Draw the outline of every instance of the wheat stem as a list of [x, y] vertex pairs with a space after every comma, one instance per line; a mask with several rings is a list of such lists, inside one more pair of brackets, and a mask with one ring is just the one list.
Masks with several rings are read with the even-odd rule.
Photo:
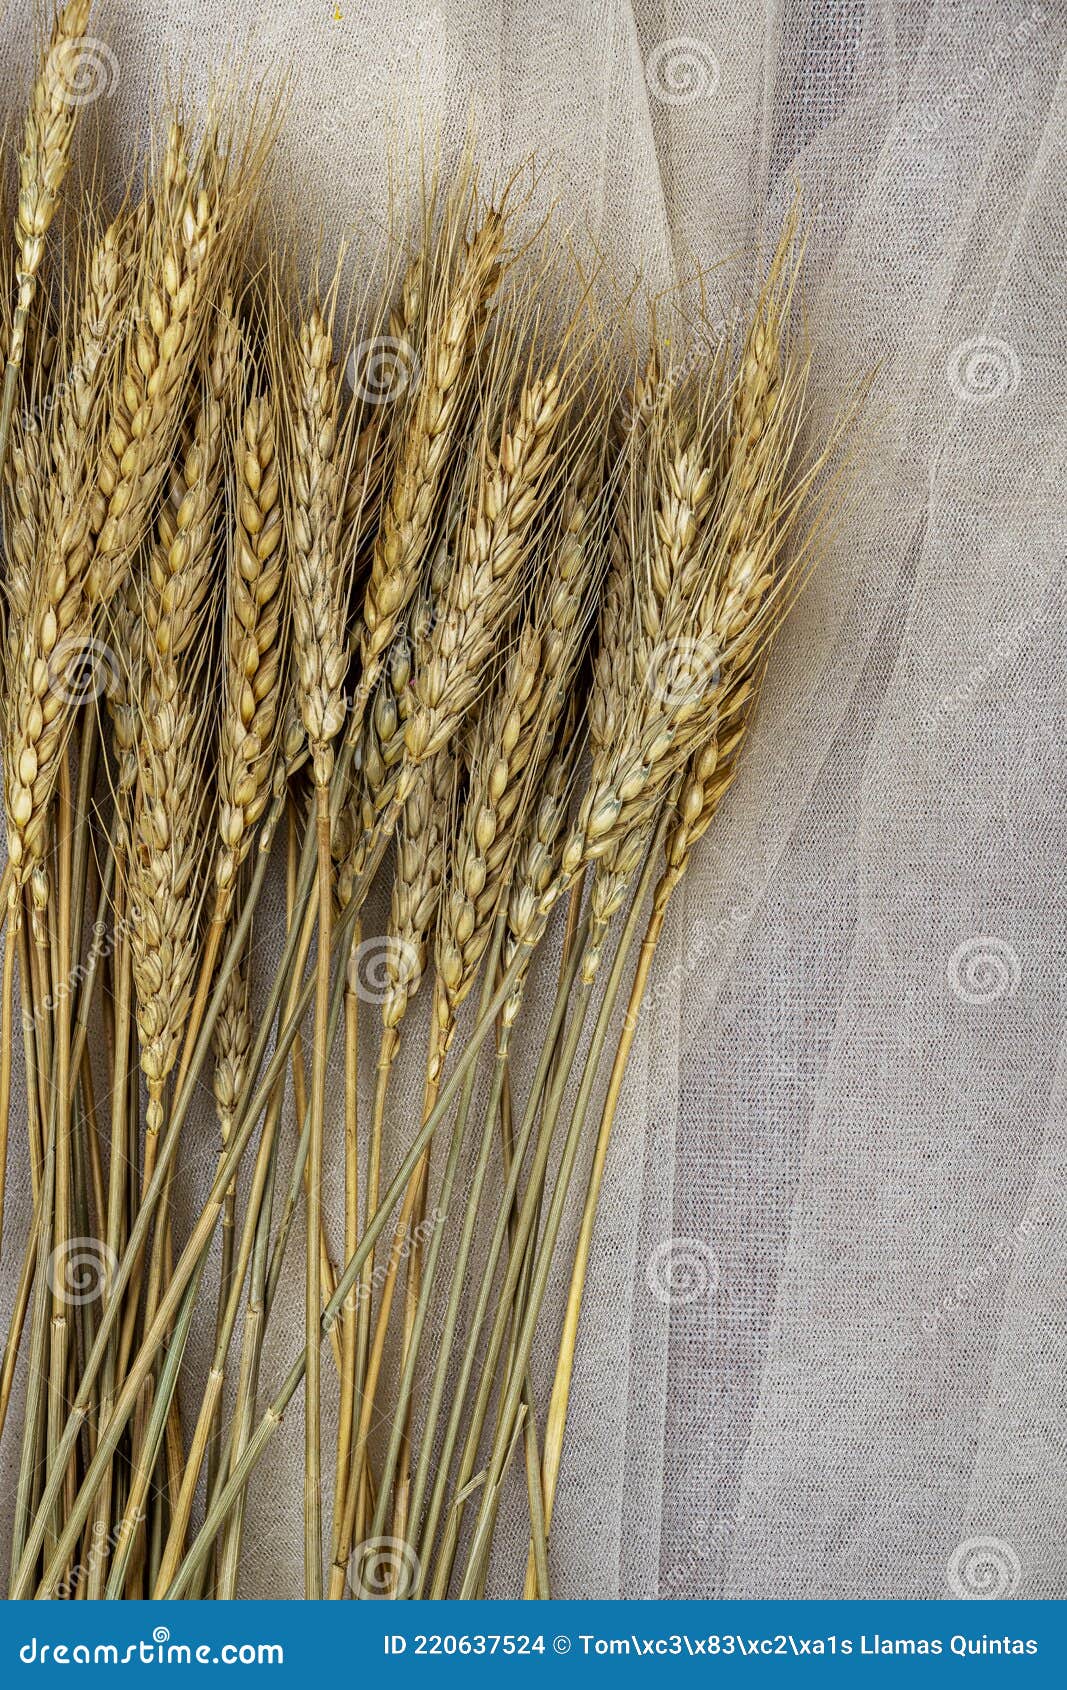
[[[454, 1122], [439, 1191], [435, 1221], [402, 1356], [402, 1370], [394, 1409], [391, 1434], [380, 1479], [379, 1500], [370, 1531], [371, 1541], [379, 1536], [384, 1524], [385, 1512], [394, 1475], [399, 1473], [398, 1484], [406, 1487], [406, 1499], [395, 1509], [393, 1535], [400, 1542], [409, 1537], [409, 1523], [414, 1523], [414, 1504], [422, 1499], [411, 1487], [411, 1478], [404, 1459], [410, 1436], [410, 1414], [421, 1342], [435, 1281], [438, 1260], [467, 1127], [477, 1069], [471, 1065]], [[483, 1018], [491, 1001], [505, 930], [505, 917], [501, 914], [497, 919], [486, 962], [478, 1016]]]
[[[512, 1431], [519, 1408], [531, 1349], [589, 1103], [615, 1003], [644, 900], [652, 882], [670, 814], [665, 810], [660, 820], [621, 933], [590, 1042], [581, 1081], [534, 1264], [529, 1292], [511, 1373], [503, 1392], [499, 1429], [489, 1462], [488, 1473], [468, 1555], [468, 1569], [461, 1594], [465, 1597], [487, 1551], [498, 1491], [511, 1444]], [[560, 1067], [545, 1105], [545, 1114], [553, 1125], [578, 1045], [583, 1015], [583, 993], [580, 989], [578, 1009], [562, 1049]], [[519, 1226], [527, 1213], [532, 1213], [544, 1175], [544, 1163], [532, 1173]]]
[[[561, 1458], [582, 1301], [598, 1201], [613, 1126], [630, 1053], [639, 1021], [640, 1011], [666, 912], [667, 897], [655, 898], [640, 951], [624, 1022], [609, 1077], [578, 1235], [556, 1367], [545, 1426], [541, 1474], [544, 1499], [546, 1533], [550, 1531]], [[534, 1547], [531, 1543], [524, 1594], [527, 1599], [537, 1595]]]
[[[509, 1024], [500, 1033], [476, 1167], [470, 1188], [453, 1273], [413, 1487], [411, 1517], [419, 1539], [420, 1578], [414, 1595], [424, 1595], [430, 1567], [430, 1560], [462, 1418], [463, 1405], [476, 1360], [478, 1337], [488, 1309], [494, 1276], [507, 1233], [507, 1218], [535, 1120], [535, 1109], [527, 1108], [516, 1142], [516, 1151], [488, 1249], [482, 1279], [452, 1400], [452, 1406], [436, 1464], [436, 1474], [425, 1521], [419, 1521], [435, 1449], [436, 1428], [439, 1417], [486, 1173], [497, 1129], [497, 1120], [507, 1063]], [[566, 1013], [568, 997], [577, 969], [577, 953], [563, 970], [539, 1064], [531, 1086], [531, 1099], [538, 1097], [546, 1084], [555, 1043]], [[504, 972], [502, 982], [522, 980], [524, 947], [517, 948]], [[512, 1002], [511, 989], [501, 1002]]]
[[[435, 1107], [413, 1141], [380, 1206], [368, 1220], [356, 1253], [345, 1265], [334, 1294], [323, 1313], [320, 1331], [322, 1336], [330, 1331], [345, 1298], [358, 1278], [364, 1262], [408, 1184], [410, 1176], [463, 1083], [470, 1065], [475, 1061], [495, 1017], [528, 960], [524, 952], [518, 952], [505, 972], [488, 1014], [478, 1022], [449, 1080], [443, 1085]], [[280, 1424], [281, 1417], [305, 1375], [306, 1355], [298, 1356], [221, 1492], [212, 1504], [207, 1517], [176, 1578], [166, 1593], [170, 1598], [182, 1593], [206, 1556], [215, 1532]], [[305, 1004], [310, 993], [300, 994]]]

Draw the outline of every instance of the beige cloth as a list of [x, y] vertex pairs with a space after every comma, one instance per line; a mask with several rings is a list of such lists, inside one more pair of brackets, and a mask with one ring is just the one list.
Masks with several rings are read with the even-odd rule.
[[[120, 0], [102, 10], [97, 115], [116, 137], [142, 127], [168, 68], [198, 92], [244, 31], [253, 72], [296, 66], [282, 152], [294, 204], [337, 224], [382, 212], [386, 127], [420, 121], [454, 150], [473, 111], [490, 175], [536, 148], [615, 262], [659, 281], [754, 251], [802, 184], [809, 236], [805, 299], [825, 406], [874, 364], [879, 367], [852, 494], [820, 572], [780, 645], [747, 764], [671, 916], [613, 1145], [590, 1275], [551, 1556], [559, 1596], [1063, 1596], [1067, 1458], [1063, 1024], [1065, 717], [1064, 545], [1067, 19], [1060, 0], [833, 0], [591, 0], [587, 2], [272, 0], [257, 9]], [[301, 1583], [299, 1399], [253, 1489], [245, 1595], [297, 1594]], [[520, 1474], [505, 1500], [492, 1589], [510, 1594], [525, 1556]], [[277, 1380], [301, 1341], [298, 1257], [270, 1339], [263, 1380]], [[30, 33], [9, 4], [4, 21], [4, 111], [17, 111]], [[183, 1167], [190, 1206], [214, 1165], [208, 1110]], [[0, 1454], [0, 1496], [9, 1511], [17, 1460], [17, 1413]], [[544, 1391], [563, 1283], [554, 1281], [536, 1372]], [[7, 1238], [17, 1238], [21, 1144], [17, 1106]], [[415, 1064], [396, 1094], [398, 1112], [417, 1095]], [[328, 1194], [336, 1223], [340, 1187], [335, 1157]]]

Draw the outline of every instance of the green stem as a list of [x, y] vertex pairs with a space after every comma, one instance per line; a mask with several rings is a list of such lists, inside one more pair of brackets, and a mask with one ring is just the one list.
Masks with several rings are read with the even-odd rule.
[[[473, 1029], [465, 1051], [412, 1144], [375, 1214], [369, 1219], [358, 1249], [347, 1263], [320, 1321], [320, 1338], [328, 1334], [369, 1253], [388, 1220], [391, 1211], [401, 1197], [416, 1166], [465, 1079], [469, 1067], [476, 1059], [496, 1013], [502, 1006], [529, 960], [526, 946], [517, 951], [485, 1017]], [[181, 1594], [208, 1553], [215, 1534], [251, 1470], [273, 1436], [305, 1373], [306, 1357], [303, 1352], [294, 1363], [218, 1499], [214, 1503], [174, 1583], [167, 1591], [168, 1597]], [[338, 927], [345, 925], [346, 910]]]
[[312, 1078], [309, 1117], [309, 1142], [306, 1208], [305, 1321], [307, 1372], [305, 1391], [304, 1554], [306, 1600], [322, 1599], [321, 1400], [321, 1356], [317, 1339], [322, 1309], [320, 1241], [324, 1126], [328, 1051], [327, 1046], [330, 998], [330, 941], [333, 899], [329, 787], [320, 782], [316, 785], [315, 808], [318, 874], [318, 928]]
[[188, 1285], [160, 1375], [143, 1442], [136, 1461], [124, 1514], [117, 1536], [117, 1543], [105, 1594], [108, 1601], [122, 1598], [130, 1556], [144, 1519], [144, 1504], [163, 1441], [172, 1398], [175, 1390], [194, 1311], [201, 1274], [199, 1268]]
[[[456, 1498], [462, 1497], [471, 1479], [488, 1408], [524, 1262], [526, 1243], [535, 1219], [565, 1087], [567, 1072], [582, 1033], [592, 989], [591, 981], [578, 981], [576, 1002], [564, 1040], [562, 1061], [554, 1072], [546, 1094], [527, 1189], [519, 1217], [489, 1341], [455, 1485]], [[436, 1565], [431, 1595], [442, 1599], [447, 1593], [454, 1558], [458, 1545], [462, 1514], [462, 1505], [452, 1508]], [[541, 1102], [541, 1088], [535, 1082], [528, 1101], [512, 1171], [515, 1178]], [[500, 1208], [505, 1227], [515, 1189], [511, 1178]], [[555, 1039], [544, 1054], [550, 1063], [555, 1055]]]
[[[646, 896], [659, 869], [662, 842], [671, 811], [666, 808], [649, 848], [618, 944], [586, 1057], [579, 1089], [537, 1255], [513, 1369], [504, 1392], [504, 1405], [470, 1549], [467, 1574], [460, 1597], [467, 1597], [482, 1561], [487, 1556], [495, 1511], [495, 1499], [506, 1465], [515, 1415], [519, 1412], [523, 1383], [585, 1121], [613, 1011]], [[573, 1062], [577, 1041], [569, 1039], [565, 1048], [560, 1096]]]
[[[422, 1334], [429, 1307], [454, 1182], [465, 1137], [477, 1071], [473, 1063], [468, 1073], [453, 1128], [438, 1200], [439, 1209], [426, 1259], [406, 1357], [394, 1410], [390, 1439], [379, 1481], [378, 1501], [370, 1533], [371, 1540], [382, 1533], [414, 1383]], [[485, 970], [478, 1016], [484, 1017], [490, 1000], [505, 929], [505, 915], [498, 917]], [[414, 1514], [409, 1519], [409, 1532], [414, 1532]]]
[[[111, 1301], [105, 1311], [92, 1349], [86, 1360], [77, 1397], [71, 1408], [56, 1459], [64, 1464], [69, 1460], [86, 1417], [92, 1391], [121, 1313], [122, 1298], [136, 1262], [141, 1258], [155, 1208], [168, 1177], [170, 1163], [177, 1146], [177, 1134], [172, 1132], [167, 1139], [134, 1221], [123, 1257], [114, 1274]], [[268, 863], [267, 836], [263, 839], [247, 902], [224, 959], [220, 978], [200, 1032], [195, 1057], [175, 1106], [175, 1117], [179, 1122], [189, 1108], [198, 1085], [198, 1076], [226, 989], [226, 980], [244, 946]], [[58, 1479], [51, 1473], [19, 1563], [14, 1565], [13, 1594], [28, 1595], [34, 1562], [44, 1541], [46, 1511], [54, 1507], [62, 1477], [62, 1467]], [[87, 1474], [64, 1536], [73, 1548], [105, 1465], [103, 1456], [113, 1454], [125, 1422], [114, 1424], [119, 1404], [106, 1427], [100, 1426], [101, 1439], [89, 1471], [95, 1476], [90, 1496], [82, 1498], [90, 1479]], [[178, 1292], [179, 1297], [200, 1256], [188, 1246], [181, 1261], [187, 1267]], [[124, 1391], [118, 1402], [128, 1401], [130, 1412], [137, 1397]], [[269, 1017], [264, 1020], [261, 1036], [264, 1046], [269, 1032]], [[166, 1326], [157, 1316], [153, 1331], [165, 1334]], [[253, 1129], [254, 1119], [249, 1120], [241, 1148]], [[235, 1148], [227, 1180], [239, 1158]]]
[[[576, 946], [561, 976], [544, 1044], [516, 1145], [489, 1248], [441, 1451], [437, 1457], [437, 1474], [418, 1548], [421, 1570], [416, 1595], [421, 1595], [442, 1509], [465, 1400], [476, 1359], [479, 1334], [486, 1317], [498, 1263], [507, 1234], [509, 1217], [523, 1162], [536, 1117], [536, 1102], [545, 1086], [577, 970], [580, 948]], [[419, 1530], [419, 1518], [434, 1452], [437, 1422], [444, 1392], [485, 1176], [495, 1136], [508, 1059], [508, 1028], [504, 1029], [498, 1048], [477, 1166], [470, 1190], [460, 1243], [458, 1248], [413, 1489], [411, 1520], [414, 1533]]]

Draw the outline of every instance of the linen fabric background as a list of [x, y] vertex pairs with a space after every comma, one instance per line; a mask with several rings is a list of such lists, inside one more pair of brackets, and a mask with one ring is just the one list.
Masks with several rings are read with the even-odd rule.
[[[769, 244], [799, 183], [808, 238], [804, 302], [824, 411], [876, 367], [850, 494], [816, 577], [778, 647], [745, 766], [673, 907], [638, 1036], [602, 1194], [551, 1546], [554, 1593], [563, 1596], [923, 1597], [1067, 1594], [1067, 1300], [1064, 1000], [1067, 619], [1063, 595], [1067, 264], [1067, 10], [1061, 0], [767, 0], [593, 1], [279, 0], [224, 9], [212, 0], [113, 0], [97, 16], [101, 130], [116, 144], [142, 133], [168, 79], [196, 95], [239, 50], [254, 73], [294, 65], [280, 176], [332, 237], [386, 204], [388, 128], [419, 121], [453, 156], [473, 115], [487, 178], [533, 152], [558, 175], [562, 200], [621, 270], [665, 287], [700, 264], [738, 275]], [[301, 1594], [300, 1397], [253, 1483], [242, 1595]], [[264, 1400], [302, 1342], [302, 1240], [294, 1237], [291, 1280], [263, 1360]], [[525, 1562], [524, 1495], [517, 1470], [503, 1508], [491, 1593], [515, 1594]], [[32, 21], [10, 4], [3, 19], [4, 113], [20, 114], [32, 55]], [[183, 1149], [180, 1212], [192, 1214], [215, 1166], [209, 1107]], [[9, 1309], [26, 1200], [17, 1092], [3, 1287]], [[534, 1369], [546, 1400], [574, 1226], [563, 1237]], [[12, 1508], [19, 1425], [14, 1412], [0, 1460], [4, 1510]], [[418, 1107], [417, 1059], [393, 1094], [398, 1119]], [[337, 1233], [341, 1167], [333, 1144], [326, 1193]]]

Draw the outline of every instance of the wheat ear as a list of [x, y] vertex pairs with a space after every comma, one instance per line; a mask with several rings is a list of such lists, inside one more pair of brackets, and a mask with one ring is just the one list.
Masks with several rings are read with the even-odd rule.
[[[79, 700], [80, 677], [86, 658], [95, 667], [95, 652], [89, 644], [83, 590], [93, 531], [91, 503], [79, 497], [86, 485], [98, 408], [104, 392], [105, 352], [121, 293], [116, 225], [92, 247], [84, 277], [76, 293], [78, 302], [73, 331], [73, 362], [57, 395], [51, 441], [34, 420], [17, 429], [15, 471], [25, 476], [16, 501], [19, 518], [10, 534], [3, 663], [4, 779], [8, 845], [4, 915], [17, 920], [19, 891], [43, 856], [53, 792], [63, 766], [66, 742]], [[15, 934], [9, 942], [0, 1025], [0, 1222], [5, 1178], [11, 1035], [10, 973]]]
[[219, 764], [219, 850], [216, 866], [216, 884], [225, 895], [232, 887], [270, 793], [282, 675], [285, 586], [276, 420], [269, 395], [253, 397], [244, 410], [236, 458], [235, 530], [231, 548], [225, 632], [225, 689]]
[[68, 678], [88, 654], [92, 659], [91, 625], [85, 590], [101, 508], [93, 496], [96, 427], [108, 366], [106, 348], [123, 301], [120, 224], [112, 224], [92, 250], [80, 298], [75, 340], [82, 354], [58, 395], [50, 456], [56, 494], [48, 506], [38, 502], [38, 558], [30, 581], [20, 580], [25, 597], [9, 604], [6, 679], [5, 789], [8, 815], [8, 854], [18, 880], [24, 883], [42, 849], [43, 830], [78, 693]]
[[623, 500], [634, 499], [638, 508], [620, 526], [609, 587], [608, 614], [595, 674], [591, 721], [596, 723], [597, 742], [589, 786], [564, 854], [564, 871], [573, 876], [584, 861], [597, 864], [591, 897], [591, 931], [584, 976], [592, 979], [599, 965], [601, 941], [642, 861], [668, 787], [703, 736], [714, 707], [705, 631], [698, 610], [707, 585], [713, 469], [709, 431], [700, 418], [674, 415], [674, 397], [667, 392], [659, 428], [649, 423], [636, 468], [636, 483], [624, 487]]
[[[710, 730], [692, 753], [664, 841], [666, 865], [655, 890], [605, 1096], [577, 1242], [545, 1432], [542, 1466], [546, 1527], [550, 1526], [561, 1458], [582, 1301], [596, 1211], [615, 1117], [640, 1012], [670, 899], [687, 870], [695, 846], [710, 825], [736, 773], [763, 668], [769, 629], [758, 620], [775, 551], [774, 530], [781, 516], [781, 488], [791, 430], [781, 427], [776, 412], [782, 393], [782, 346], [795, 269], [782, 292], [777, 285], [785, 272], [795, 229], [788, 223], [745, 339], [740, 368], [733, 386], [720, 522], [717, 580], [708, 598], [713, 621], [706, 640], [711, 650], [727, 653], [723, 672], [711, 681], [719, 700]], [[526, 1574], [526, 1595], [536, 1590], [532, 1543]]]
[[16, 389], [24, 353], [27, 326], [34, 301], [49, 228], [53, 220], [69, 164], [74, 131], [82, 102], [78, 97], [78, 77], [85, 31], [89, 20], [92, 0], [70, 0], [55, 17], [49, 42], [32, 91], [19, 164], [19, 187], [15, 225], [17, 297], [10, 327], [0, 413], [0, 467], [5, 457]]
[[46, 467], [48, 463], [48, 442], [37, 420], [33, 416], [20, 417], [16, 414], [9, 451], [3, 467], [4, 495], [4, 528], [6, 573], [4, 583], [4, 642], [24, 628], [29, 613], [35, 564], [38, 554]]
[[[521, 951], [528, 963], [547, 925], [548, 913], [561, 878], [563, 850], [571, 801], [578, 740], [571, 720], [561, 737], [560, 746], [547, 762], [537, 803], [529, 817], [516, 859], [508, 896], [505, 959], [508, 964]], [[526, 973], [526, 967], [500, 1014], [504, 1028], [513, 1026], [520, 1008]]]
[[[176, 1060], [191, 1000], [203, 887], [203, 704], [188, 674], [176, 681], [172, 663], [158, 657], [153, 641], [146, 641], [144, 690], [136, 750], [137, 778], [126, 842], [130, 884], [130, 933], [142, 1071], [148, 1088], [147, 1130], [154, 1143], [163, 1124], [165, 1087]], [[154, 1160], [151, 1142], [146, 1147], [146, 1169]]]
[[484, 434], [475, 468], [472, 504], [460, 527], [455, 563], [424, 651], [416, 653], [415, 708], [405, 734], [409, 772], [451, 739], [480, 695], [486, 665], [517, 614], [521, 601], [518, 591], [527, 542], [552, 465], [552, 445], [564, 411], [559, 367], [525, 383], [512, 415], [506, 421], [495, 449]]
[[500, 212], [491, 209], [471, 239], [457, 273], [438, 300], [429, 305], [423, 367], [411, 413], [400, 444], [390, 492], [375, 545], [363, 608], [361, 706], [353, 715], [355, 732], [399, 623], [417, 587], [465, 409], [470, 362], [482, 334], [488, 308], [499, 281], [505, 222]]
[[[108, 604], [121, 586], [134, 551], [142, 539], [170, 462], [171, 449], [181, 418], [180, 400], [205, 332], [205, 308], [215, 283], [223, 213], [218, 164], [209, 140], [199, 172], [190, 175], [181, 144], [168, 151], [157, 208], [146, 235], [135, 318], [124, 347], [121, 378], [99, 474], [99, 488], [104, 501], [103, 517], [86, 583], [89, 605]], [[173, 178], [182, 171], [180, 191]]]
[[347, 667], [344, 626], [347, 593], [338, 529], [341, 500], [338, 381], [332, 353], [332, 319], [315, 303], [300, 326], [292, 358], [291, 527], [291, 595], [296, 698], [311, 757], [315, 783], [315, 828], [317, 843], [318, 925], [313, 1059], [308, 1128], [307, 1184], [306, 1327], [309, 1361], [306, 1386], [305, 1437], [305, 1593], [309, 1600], [322, 1596], [322, 1556], [320, 1380], [318, 1333], [322, 1307], [322, 1284], [319, 1248], [330, 977], [330, 949], [333, 900], [330, 801], [330, 782], [334, 766], [334, 740], [344, 722], [343, 682]]

